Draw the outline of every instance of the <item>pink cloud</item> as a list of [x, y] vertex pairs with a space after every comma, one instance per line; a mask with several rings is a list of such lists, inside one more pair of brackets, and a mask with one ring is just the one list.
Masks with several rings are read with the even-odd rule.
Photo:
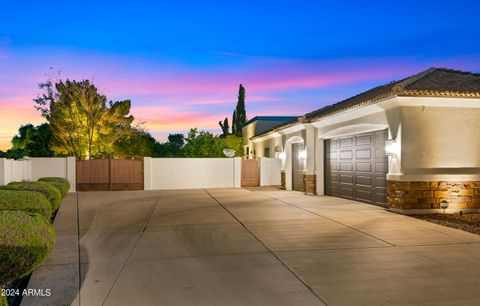
[[[170, 132], [187, 131], [192, 127], [218, 131], [218, 122], [226, 116], [230, 118], [237, 99], [238, 84], [243, 83], [247, 90], [247, 109], [249, 118], [259, 115], [297, 115], [313, 110], [312, 106], [322, 102], [320, 98], [312, 95], [305, 97], [298, 93], [314, 90], [319, 92], [333, 88], [346, 88], [351, 85], [366, 83], [382, 83], [418, 72], [422, 69], [414, 59], [406, 58], [368, 59], [344, 59], [333, 61], [274, 59], [254, 57], [244, 59], [245, 66], [228, 66], [190, 67], [162, 62], [150, 61], [113, 55], [87, 54], [69, 50], [44, 50], [28, 53], [15, 52], [10, 54], [0, 50], [0, 59], [8, 55], [9, 59], [0, 65], [0, 131], [13, 135], [21, 122], [42, 122], [40, 114], [33, 109], [34, 104], [32, 100], [39, 91], [37, 84], [46, 79], [47, 75], [54, 76], [57, 69], [63, 70], [60, 77], [74, 79], [92, 79], [99, 89], [111, 99], [131, 99], [133, 103], [132, 112], [138, 121], [146, 121], [146, 127], [157, 135], [165, 135]], [[475, 58], [466, 58], [459, 62], [466, 67], [470, 63], [475, 63]], [[443, 63], [453, 66], [455, 59], [433, 63], [439, 65]], [[329, 102], [335, 101], [330, 97]]]

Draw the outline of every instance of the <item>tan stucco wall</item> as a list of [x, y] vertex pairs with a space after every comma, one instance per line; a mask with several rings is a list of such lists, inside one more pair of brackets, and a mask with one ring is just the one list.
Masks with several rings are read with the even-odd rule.
[[467, 171], [461, 168], [476, 168], [478, 174], [480, 169], [480, 109], [466, 108], [412, 107], [402, 107], [403, 124], [402, 135], [402, 169], [404, 174], [416, 173], [447, 174], [456, 174]]

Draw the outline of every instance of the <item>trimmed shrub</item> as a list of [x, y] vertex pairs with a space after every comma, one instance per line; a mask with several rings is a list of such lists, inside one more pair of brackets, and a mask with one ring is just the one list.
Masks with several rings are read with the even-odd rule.
[[70, 189], [70, 185], [69, 181], [63, 178], [57, 177], [43, 177], [38, 180], [38, 181], [47, 182], [58, 189], [60, 192], [63, 199], [68, 193]]
[[54, 187], [46, 182], [12, 182], [7, 185], [0, 187], [0, 189], [17, 190], [21, 190], [34, 191], [42, 193], [50, 202], [52, 206], [52, 211], [55, 212], [59, 207], [61, 203], [61, 195], [57, 188]]
[[52, 216], [52, 206], [48, 199], [42, 194], [38, 192], [30, 191], [6, 190], [0, 190], [0, 211], [7, 210], [18, 210], [25, 211], [31, 213], [37, 213], [45, 217], [46, 220], [50, 220]]
[[0, 295], [0, 306], [8, 306], [7, 300], [5, 296]]
[[51, 251], [55, 242], [55, 233], [52, 225], [40, 215], [36, 214], [31, 214], [21, 211], [0, 211], [0, 287], [5, 285], [12, 281], [22, 277], [30, 273], [47, 258]]

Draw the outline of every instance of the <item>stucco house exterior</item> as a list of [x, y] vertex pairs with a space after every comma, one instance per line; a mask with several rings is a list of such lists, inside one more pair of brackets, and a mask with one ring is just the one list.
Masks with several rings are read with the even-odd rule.
[[249, 140], [256, 135], [258, 135], [270, 130], [275, 127], [283, 124], [297, 118], [296, 116], [256, 116], [246, 122], [245, 126], [242, 130], [242, 135], [244, 143], [244, 147], [245, 157], [248, 159], [253, 159], [259, 156], [271, 155], [270, 154], [269, 148], [265, 147], [263, 152], [259, 155], [257, 155], [257, 152], [254, 146], [248, 145], [251, 143]]
[[447, 212], [465, 211], [480, 211], [480, 74], [459, 71], [441, 68], [432, 68], [412, 76], [377, 87], [337, 103], [324, 107], [283, 123], [246, 139], [245, 145], [255, 152], [257, 157], [278, 157], [282, 159], [282, 189], [296, 190], [311, 194], [336, 196], [383, 206], [388, 206], [390, 210], [407, 214], [441, 212], [441, 201], [448, 201]]

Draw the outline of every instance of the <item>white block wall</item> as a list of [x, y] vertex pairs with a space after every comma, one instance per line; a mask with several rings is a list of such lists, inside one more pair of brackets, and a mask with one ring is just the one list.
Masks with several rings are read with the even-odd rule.
[[240, 188], [241, 158], [152, 158], [146, 157], [144, 160], [144, 182], [145, 190], [174, 189], [215, 188]]
[[281, 159], [273, 158], [260, 158], [260, 186], [277, 186], [281, 185], [281, 171], [282, 163]]
[[31, 158], [19, 160], [15, 160], [0, 158], [0, 185], [5, 185], [13, 181], [35, 181], [42, 177], [61, 177], [67, 179], [71, 185], [70, 193], [75, 191], [75, 157], [68, 157], [66, 158]]

